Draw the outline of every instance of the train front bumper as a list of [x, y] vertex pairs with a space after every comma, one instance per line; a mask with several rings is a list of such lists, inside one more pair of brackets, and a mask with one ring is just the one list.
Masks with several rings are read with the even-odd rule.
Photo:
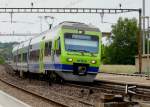
[[[61, 70], [63, 72], [73, 72], [74, 68], [74, 65], [62, 64], [55, 64], [55, 69], [59, 70], [57, 71]], [[97, 74], [99, 70], [99, 67], [93, 67], [89, 66], [86, 70], [87, 74]], [[81, 66], [82, 66], [82, 65], [81, 64]]]
[[68, 65], [64, 64], [66, 65], [62, 64], [61, 65], [57, 64], [59, 65], [55, 65], [55, 68], [57, 68], [56, 73], [65, 80], [70, 81], [86, 82], [93, 82], [96, 76], [99, 71], [99, 68], [97, 67], [89, 67], [86, 69], [86, 73], [85, 74], [83, 73], [76, 73], [76, 71], [74, 71], [74, 66], [72, 65]]

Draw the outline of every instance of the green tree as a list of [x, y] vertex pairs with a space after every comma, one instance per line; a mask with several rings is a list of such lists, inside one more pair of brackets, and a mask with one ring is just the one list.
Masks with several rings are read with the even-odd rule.
[[105, 55], [105, 59], [104, 63], [111, 64], [134, 64], [135, 62], [135, 55], [137, 55], [137, 34], [138, 30], [137, 21], [135, 18], [131, 19], [124, 18], [126, 19], [119, 18], [119, 19], [116, 24], [112, 26], [112, 35], [109, 39], [112, 41], [111, 44], [107, 45], [104, 50]]
[[0, 57], [0, 64], [4, 64], [5, 62], [4, 58], [1, 56]]
[[6, 60], [13, 58], [12, 57], [12, 53], [13, 45], [18, 44], [17, 42], [3, 43], [0, 42], [0, 56], [4, 58]]

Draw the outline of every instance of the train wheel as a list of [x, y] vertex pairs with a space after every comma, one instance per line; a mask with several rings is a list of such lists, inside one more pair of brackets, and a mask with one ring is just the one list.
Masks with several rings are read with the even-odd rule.
[[22, 79], [24, 77], [24, 73], [25, 72], [21, 71], [20, 70], [19, 75]]
[[52, 82], [56, 82], [56, 76], [52, 70], [50, 73], [50, 78]]
[[29, 82], [31, 82], [32, 76], [30, 72], [31, 71], [27, 71], [27, 77], [29, 78]]
[[63, 79], [57, 75], [56, 76], [55, 74], [56, 78], [55, 82], [61, 84], [65, 83], [64, 82], [64, 79]]
[[26, 72], [24, 72], [24, 78], [28, 78], [28, 71]]
[[50, 84], [48, 85], [52, 85], [52, 82], [51, 78], [50, 74], [51, 76], [50, 71], [45, 71], [45, 80]]
[[64, 81], [61, 77], [60, 82], [61, 85], [62, 83], [63, 85]]
[[43, 81], [45, 81], [45, 74], [42, 74], [41, 79]]

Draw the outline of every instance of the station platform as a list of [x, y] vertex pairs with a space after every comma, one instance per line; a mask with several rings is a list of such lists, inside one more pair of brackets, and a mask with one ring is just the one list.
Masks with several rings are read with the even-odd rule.
[[98, 80], [110, 82], [118, 83], [125, 84], [129, 84], [129, 85], [131, 84], [134, 85], [132, 84], [136, 85], [150, 87], [150, 79], [148, 79], [148, 77], [134, 76], [119, 75], [111, 74], [103, 73], [99, 73], [96, 78], [96, 80]]
[[32, 107], [23, 102], [15, 98], [4, 92], [0, 90], [0, 107]]

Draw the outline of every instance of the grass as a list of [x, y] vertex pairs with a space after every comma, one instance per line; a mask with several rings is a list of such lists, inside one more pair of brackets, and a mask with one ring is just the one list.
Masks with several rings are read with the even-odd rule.
[[101, 65], [101, 67], [100, 67], [102, 72], [115, 73], [125, 73], [132, 74], [136, 72], [136, 68], [135, 65]]

